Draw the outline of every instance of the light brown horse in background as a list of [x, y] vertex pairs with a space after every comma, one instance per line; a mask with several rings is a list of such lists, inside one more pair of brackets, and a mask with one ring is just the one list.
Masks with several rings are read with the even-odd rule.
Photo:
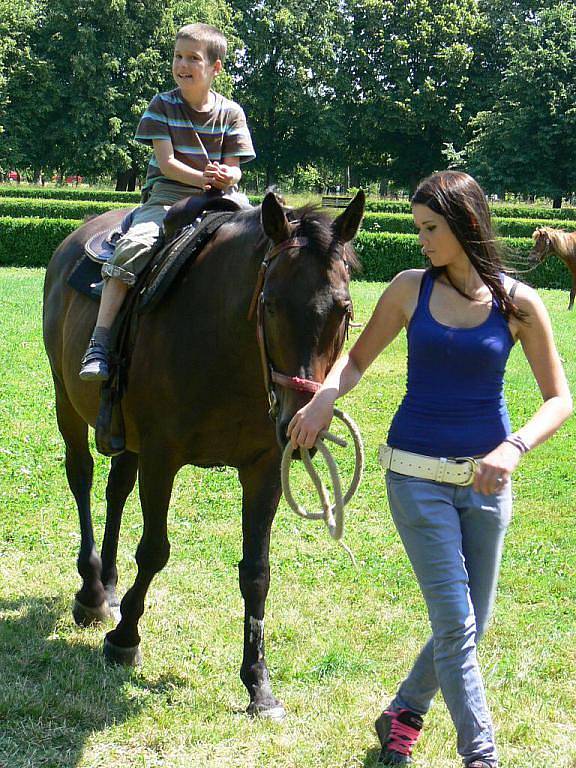
[[534, 247], [530, 255], [532, 259], [539, 263], [543, 262], [550, 254], [555, 253], [566, 265], [570, 271], [572, 278], [572, 282], [568, 309], [572, 310], [576, 294], [576, 232], [567, 232], [563, 230], [553, 229], [549, 227], [540, 227], [534, 231], [532, 237], [535, 243]]

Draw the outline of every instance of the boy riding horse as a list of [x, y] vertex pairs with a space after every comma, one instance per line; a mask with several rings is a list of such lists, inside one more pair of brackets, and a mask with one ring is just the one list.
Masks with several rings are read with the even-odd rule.
[[149, 163], [143, 194], [144, 203], [136, 210], [129, 230], [117, 243], [113, 257], [101, 270], [105, 281], [96, 326], [81, 364], [80, 377], [84, 380], [106, 381], [109, 377], [109, 354], [110, 330], [128, 291], [150, 260], [151, 248], [158, 237], [163, 218], [171, 205], [184, 198], [201, 194], [208, 190], [233, 191], [241, 178], [240, 163], [254, 159], [255, 155], [244, 112], [239, 105], [212, 90], [213, 79], [221, 71], [227, 48], [225, 36], [215, 27], [198, 23], [182, 27], [177, 33], [171, 70], [178, 88], [155, 96], [141, 118], [135, 137], [138, 141], [152, 146], [154, 151]]

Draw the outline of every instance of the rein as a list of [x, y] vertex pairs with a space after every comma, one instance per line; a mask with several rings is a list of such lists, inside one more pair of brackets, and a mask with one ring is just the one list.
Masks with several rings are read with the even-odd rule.
[[[364, 449], [358, 427], [349, 416], [338, 409], [334, 409], [334, 415], [344, 423], [352, 437], [355, 450], [355, 466], [353, 479], [347, 492], [343, 495], [337, 468], [332, 455], [323, 441], [328, 440], [346, 448], [346, 441], [324, 430], [319, 434], [315, 447], [324, 459], [328, 467], [335, 497], [334, 504], [330, 502], [328, 491], [314, 467], [308, 449], [301, 448], [301, 455], [307, 471], [320, 497], [322, 513], [310, 513], [295, 501], [290, 485], [289, 473], [294, 451], [289, 440], [284, 449], [281, 465], [281, 477], [283, 493], [291, 509], [302, 518], [313, 520], [323, 519], [326, 524], [331, 537], [335, 539], [351, 558], [352, 563], [356, 566], [352, 552], [342, 540], [344, 525], [344, 508], [354, 494], [360, 482], [364, 465]], [[273, 368], [267, 350], [264, 320], [264, 286], [267, 269], [274, 258], [284, 251], [294, 248], [302, 248], [310, 245], [307, 238], [291, 237], [271, 247], [261, 263], [248, 314], [248, 320], [251, 320], [256, 310], [257, 322], [256, 329], [264, 382], [270, 406], [269, 416], [276, 421], [279, 407], [274, 384], [294, 390], [313, 394], [321, 388], [320, 382], [280, 373]], [[353, 312], [351, 307], [347, 310], [344, 333], [346, 338]]]

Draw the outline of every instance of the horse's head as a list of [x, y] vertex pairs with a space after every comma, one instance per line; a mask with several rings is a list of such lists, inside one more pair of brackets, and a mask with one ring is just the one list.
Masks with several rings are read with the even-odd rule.
[[333, 221], [313, 207], [286, 212], [272, 193], [268, 194], [262, 204], [262, 226], [272, 244], [264, 263], [258, 310], [259, 339], [265, 378], [271, 403], [271, 413], [276, 419], [277, 438], [282, 446], [286, 443], [286, 428], [295, 411], [308, 401], [325, 377], [341, 351], [352, 312], [352, 303], [349, 291], [350, 269], [358, 265], [351, 243], [357, 231], [364, 211], [364, 193], [360, 191], [342, 214]]
[[534, 241], [534, 246], [529, 255], [530, 261], [535, 264], [540, 263], [545, 260], [552, 250], [552, 242], [549, 230], [547, 227], [539, 227], [533, 232], [532, 237]]

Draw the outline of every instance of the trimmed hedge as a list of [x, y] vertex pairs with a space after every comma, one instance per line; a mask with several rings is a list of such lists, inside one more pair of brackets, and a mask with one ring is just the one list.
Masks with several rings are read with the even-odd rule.
[[[493, 222], [499, 235], [503, 237], [511, 237], [530, 238], [535, 229], [540, 226], [548, 226], [569, 231], [576, 231], [576, 221], [501, 218], [494, 217]], [[365, 214], [362, 228], [366, 231], [414, 234], [415, 230], [412, 214], [388, 213], [376, 213], [370, 212]]]
[[[88, 188], [52, 188], [30, 187], [19, 185], [0, 185], [0, 197], [30, 198], [64, 200], [77, 200], [125, 203], [140, 202], [140, 192], [118, 192], [110, 190], [95, 190]], [[570, 207], [559, 209], [495, 203], [491, 207], [494, 217], [537, 220], [576, 221], [576, 208]], [[403, 213], [411, 213], [411, 207], [408, 200], [370, 200], [366, 201], [366, 212]], [[257, 205], [262, 202], [263, 195], [252, 195], [248, 197], [253, 205]]]
[[4, 197], [0, 196], [0, 217], [7, 216], [16, 218], [23, 217], [81, 219], [91, 215], [103, 213], [113, 209], [130, 208], [134, 207], [134, 201], [126, 201], [122, 203], [80, 200], [60, 200], [48, 198], [43, 199]]
[[[65, 200], [22, 198], [4, 198], [0, 196], [0, 217], [7, 216], [16, 218], [27, 217], [49, 218], [82, 219], [88, 216], [103, 213], [109, 210], [130, 207], [135, 203], [126, 202], [122, 203], [76, 200]], [[501, 237], [531, 237], [534, 230], [539, 226], [545, 225], [570, 231], [576, 231], [576, 222], [555, 220], [495, 218], [494, 222]], [[391, 213], [379, 213], [367, 212], [364, 217], [362, 229], [366, 231], [395, 233], [414, 234], [414, 226], [411, 214]], [[258, 198], [252, 198], [251, 202], [256, 205]]]
[[[45, 267], [53, 252], [63, 239], [81, 225], [81, 221], [63, 219], [11, 218], [0, 218], [0, 265]], [[367, 232], [359, 232], [354, 244], [362, 262], [362, 270], [358, 275], [359, 279], [378, 281], [389, 281], [401, 270], [424, 266], [424, 261], [416, 235]], [[519, 278], [535, 287], [550, 288], [569, 288], [571, 280], [568, 270], [560, 259], [552, 257], [532, 271], [522, 274], [528, 267], [528, 255], [532, 247], [532, 240], [523, 238], [505, 238], [503, 242], [510, 256], [509, 263], [519, 270]]]
[[[141, 196], [140, 191], [134, 192], [119, 192], [108, 190], [95, 190], [84, 188], [63, 188], [17, 187], [0, 185], [0, 197], [7, 198], [32, 198], [50, 200], [65, 200], [120, 203], [128, 205], [140, 202]], [[248, 197], [253, 206], [262, 202], [262, 195]]]
[[[507, 218], [538, 220], [576, 221], [576, 208], [568, 207], [560, 209], [504, 204], [497, 203], [490, 206], [494, 218]], [[366, 212], [399, 213], [411, 213], [410, 201], [371, 200], [366, 200]]]
[[61, 219], [13, 218], [2, 217], [0, 221], [0, 265], [35, 267], [45, 267], [53, 252], [62, 240], [81, 225], [82, 221]]
[[104, 213], [112, 209], [117, 209], [134, 207], [134, 201], [121, 203], [79, 200], [65, 200], [22, 198], [4, 198], [0, 196], [0, 217], [8, 217], [19, 218], [24, 217], [47, 218], [54, 219], [58, 218], [73, 219], [82, 219], [87, 216]]
[[119, 192], [108, 190], [94, 190], [87, 188], [49, 188], [14, 186], [0, 186], [0, 196], [7, 197], [48, 199], [65, 200], [80, 200], [110, 202], [119, 202], [136, 203], [140, 202], [140, 192]]
[[[355, 247], [362, 263], [362, 270], [358, 275], [359, 279], [388, 282], [400, 271], [411, 268], [421, 268], [425, 265], [417, 235], [364, 232], [360, 231], [355, 241]], [[532, 240], [524, 238], [503, 238], [503, 243], [507, 257], [508, 264], [517, 271], [519, 279], [535, 287], [542, 288], [569, 288], [571, 283], [570, 274], [560, 259], [551, 257], [532, 271], [528, 257], [533, 245]]]

